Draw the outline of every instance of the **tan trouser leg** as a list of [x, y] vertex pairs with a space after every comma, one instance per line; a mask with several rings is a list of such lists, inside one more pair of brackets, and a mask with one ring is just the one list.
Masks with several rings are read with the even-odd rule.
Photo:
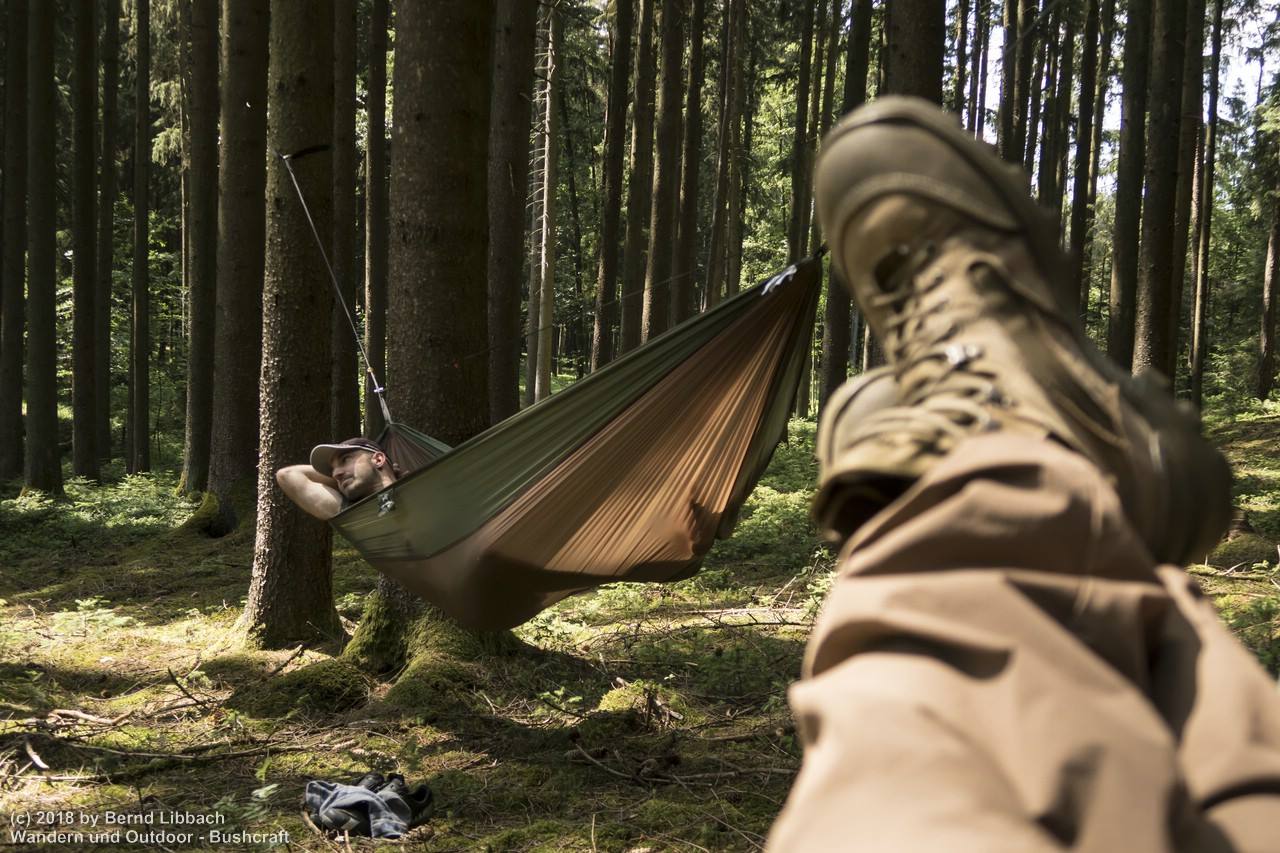
[[1280, 850], [1280, 704], [1270, 679], [1224, 629], [1183, 572], [1157, 567], [1126, 521], [1113, 491], [1088, 461], [1050, 442], [1000, 434], [971, 439], [862, 530], [845, 548], [841, 571], [807, 648], [804, 679], [792, 689], [791, 700], [805, 743], [805, 763], [769, 841], [774, 850]]

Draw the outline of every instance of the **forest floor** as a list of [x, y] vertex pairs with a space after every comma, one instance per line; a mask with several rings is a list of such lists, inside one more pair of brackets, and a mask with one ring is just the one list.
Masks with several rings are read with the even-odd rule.
[[[306, 826], [300, 796], [311, 778], [350, 782], [372, 769], [430, 783], [435, 795], [434, 817], [407, 842], [413, 850], [752, 850], [760, 848], [798, 769], [800, 752], [786, 703], [786, 686], [798, 676], [806, 635], [832, 577], [833, 561], [807, 520], [814, 480], [813, 423], [797, 421], [746, 508], [735, 537], [717, 545], [699, 576], [673, 585], [615, 585], [567, 600], [516, 631], [527, 647], [517, 653], [451, 663], [426, 680], [368, 681], [333, 663], [334, 647], [250, 652], [233, 645], [231, 628], [247, 590], [252, 554], [252, 526], [217, 541], [181, 526], [196, 507], [173, 494], [173, 474], [109, 478], [102, 488], [70, 480], [63, 502], [28, 495], [0, 502], [0, 845], [21, 829], [81, 834], [21, 849], [260, 849], [284, 839], [296, 850], [371, 849], [387, 842], [327, 840]], [[1273, 544], [1280, 535], [1280, 411], [1263, 409], [1209, 427], [1238, 469], [1237, 496], [1258, 533], [1225, 562], [1195, 568], [1231, 626], [1274, 673], [1280, 662], [1280, 581]], [[349, 632], [377, 576], [341, 542], [335, 549], [335, 597]], [[105, 825], [108, 815], [147, 811], [165, 816], [166, 825]], [[129, 843], [129, 833], [154, 833], [151, 844]]]

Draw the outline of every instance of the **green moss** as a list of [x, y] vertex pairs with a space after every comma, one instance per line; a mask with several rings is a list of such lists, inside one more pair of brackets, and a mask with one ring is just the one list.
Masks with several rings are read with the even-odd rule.
[[329, 713], [346, 710], [367, 701], [371, 684], [368, 677], [348, 662], [338, 659], [318, 662], [278, 677], [259, 687], [237, 691], [227, 705], [260, 717], [283, 716], [294, 710]]
[[1278, 555], [1276, 545], [1267, 539], [1255, 533], [1244, 533], [1218, 545], [1205, 561], [1213, 567], [1223, 569], [1239, 568], [1248, 569], [1260, 564], [1276, 565]]

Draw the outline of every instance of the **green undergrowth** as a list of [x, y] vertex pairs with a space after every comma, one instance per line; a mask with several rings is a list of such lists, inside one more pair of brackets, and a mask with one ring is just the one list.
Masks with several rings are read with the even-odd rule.
[[[566, 600], [512, 633], [476, 638], [420, 622], [397, 666], [381, 676], [330, 649], [247, 650], [233, 628], [247, 592], [252, 562], [252, 502], [236, 495], [240, 527], [225, 537], [208, 535], [217, 507], [209, 498], [179, 496], [171, 471], [130, 477], [109, 468], [101, 486], [69, 479], [64, 500], [0, 488], [0, 586], [0, 815], [38, 807], [96, 813], [153, 808], [223, 816], [225, 827], [260, 833], [287, 831], [294, 850], [335, 850], [333, 843], [312, 833], [299, 816], [300, 796], [308, 779], [351, 781], [372, 769], [431, 784], [438, 805], [429, 828], [415, 835], [416, 850], [757, 850], [786, 795], [800, 755], [785, 703], [786, 686], [798, 675], [804, 639], [832, 568], [831, 554], [818, 542], [807, 513], [814, 482], [813, 423], [796, 420], [764, 478], [741, 512], [733, 538], [717, 544], [697, 575], [672, 585], [613, 584]], [[377, 574], [341, 541], [335, 543], [334, 601], [349, 633], [362, 617]], [[32, 768], [27, 746], [50, 770]], [[352, 848], [376, 846], [353, 838]]]
[[[758, 850], [786, 795], [800, 760], [785, 689], [799, 674], [805, 638], [833, 575], [833, 556], [815, 535], [808, 509], [816, 478], [812, 422], [796, 421], [740, 516], [733, 538], [717, 543], [697, 575], [673, 584], [615, 584], [569, 598], [509, 634], [476, 637], [419, 623], [390, 672], [357, 665], [360, 657], [317, 648], [245, 649], [232, 629], [248, 587], [252, 557], [252, 518], [227, 537], [213, 538], [196, 522], [201, 502], [177, 496], [172, 473], [110, 478], [102, 487], [70, 480], [64, 501], [29, 495], [0, 501], [0, 710], [0, 816], [40, 807], [95, 813], [152, 808], [223, 817], [223, 828], [259, 833], [288, 832], [293, 850], [344, 849], [312, 833], [299, 816], [300, 797], [308, 779], [352, 781], [372, 769], [430, 783], [437, 811], [410, 846], [427, 850]], [[1230, 626], [1273, 672], [1280, 666], [1280, 580], [1272, 561], [1194, 568]], [[1280, 465], [1266, 450], [1280, 435], [1280, 413], [1259, 410], [1255, 417], [1211, 425], [1239, 472], [1237, 497], [1263, 540], [1275, 541]], [[361, 618], [377, 574], [340, 541], [334, 559], [335, 602], [349, 634]], [[353, 850], [379, 846], [352, 838]], [[31, 753], [50, 769], [33, 768]]]

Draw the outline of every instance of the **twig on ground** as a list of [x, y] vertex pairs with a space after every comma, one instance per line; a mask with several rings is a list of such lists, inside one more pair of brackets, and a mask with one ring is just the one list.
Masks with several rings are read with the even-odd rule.
[[180, 680], [170, 668], [167, 669], [171, 681], [175, 684], [184, 695], [194, 703], [198, 705], [202, 705], [211, 704], [213, 700], [205, 699], [203, 700], [196, 697], [182, 684]]
[[303, 654], [307, 647], [305, 643], [299, 645], [289, 657], [265, 675], [263, 680], [271, 678], [278, 674], [292, 662]]
[[50, 768], [33, 749], [29, 739], [24, 739], [24, 749], [32, 764], [39, 769], [47, 772]]
[[639, 780], [635, 777], [617, 770], [606, 765], [591, 755], [578, 744], [575, 744], [575, 750], [591, 763], [611, 774], [617, 777], [625, 780], [634, 782]]

